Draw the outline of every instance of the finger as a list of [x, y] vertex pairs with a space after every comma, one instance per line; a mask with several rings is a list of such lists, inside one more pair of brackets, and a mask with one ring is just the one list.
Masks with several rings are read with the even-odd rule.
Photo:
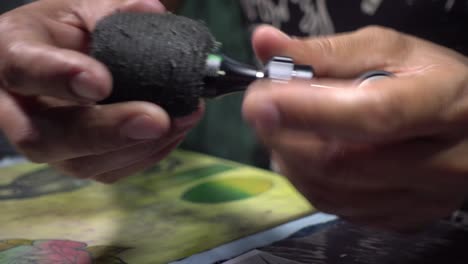
[[292, 39], [288, 35], [272, 26], [268, 25], [261, 25], [255, 29], [254, 33], [252, 36], [252, 43], [255, 52], [257, 56], [261, 61], [265, 62], [275, 56], [288, 56], [287, 50], [287, 46], [291, 43]]
[[205, 112], [205, 104], [201, 99], [200, 101], [197, 110], [189, 115], [181, 117], [176, 118], [172, 120], [172, 131], [173, 133], [177, 133], [177, 131], [182, 131], [193, 128], [202, 118]]
[[112, 82], [111, 76], [106, 67], [93, 59], [83, 54], [73, 51], [54, 47], [47, 44], [31, 43], [15, 43], [9, 46], [5, 54], [5, 64], [0, 70], [0, 87], [15, 93], [25, 95], [44, 95], [81, 102], [93, 102], [103, 99], [109, 95], [111, 90]]
[[94, 177], [98, 181], [109, 184], [117, 181], [123, 178], [136, 173], [144, 170], [153, 166], [159, 162], [163, 159], [175, 148], [184, 140], [181, 137], [180, 139], [167, 146], [166, 148], [142, 161], [136, 163], [128, 167], [117, 170], [104, 173]]
[[37, 162], [52, 162], [85, 156], [102, 154], [146, 141], [160, 138], [167, 134], [170, 128], [170, 119], [166, 112], [155, 104], [139, 102], [133, 102], [103, 106], [77, 107], [63, 107], [47, 109], [33, 113], [28, 113], [28, 119], [24, 122], [10, 122], [8, 117], [3, 118], [0, 122], [7, 136], [14, 145], [31, 160]]
[[[317, 191], [324, 194], [329, 194], [346, 192], [350, 193], [355, 192], [370, 192], [404, 188], [407, 181], [401, 181], [399, 176], [393, 175], [401, 172], [392, 168], [382, 171], [381, 168], [386, 166], [393, 165], [393, 161], [386, 162], [379, 160], [380, 156], [374, 159], [373, 156], [377, 156], [371, 147], [323, 141], [317, 138], [314, 139], [303, 137], [295, 133], [282, 137], [272, 148], [275, 154], [274, 156], [280, 167], [280, 172], [295, 182], [298, 187]], [[380, 177], [374, 177], [377, 173]]]
[[161, 13], [166, 11], [165, 7], [161, 1], [157, 0], [127, 0], [121, 8], [119, 8], [119, 11], [136, 12], [148, 12]]
[[[297, 159], [288, 159], [288, 156], [284, 155], [285, 158], [279, 158], [278, 163], [291, 181], [295, 186], [314, 207], [320, 211], [344, 217], [354, 223], [370, 225], [374, 226], [386, 224], [397, 224], [396, 220], [400, 221], [400, 225], [407, 223], [400, 219], [392, 217], [403, 212], [407, 213], [411, 212], [416, 215], [420, 214], [418, 218], [426, 217], [429, 219], [434, 218], [433, 213], [441, 206], [446, 206], [429, 195], [425, 199], [421, 198], [420, 193], [410, 190], [410, 186], [402, 186], [402, 187], [391, 185], [386, 186], [385, 183], [375, 184], [361, 181], [357, 178], [354, 182], [352, 176], [357, 175], [362, 176], [352, 168], [348, 168], [352, 177], [347, 177], [349, 182], [343, 181], [342, 175], [326, 173], [308, 164], [305, 166], [300, 160], [296, 163]], [[386, 171], [380, 170], [370, 176], [374, 177], [378, 175], [386, 174]], [[388, 178], [388, 174], [382, 177]], [[392, 221], [387, 222], [391, 217]], [[394, 209], [398, 207], [398, 212]], [[446, 203], [447, 199], [442, 202]]]
[[283, 129], [295, 129], [317, 133], [321, 136], [361, 142], [381, 142], [394, 141], [410, 136], [421, 136], [432, 135], [442, 129], [448, 129], [444, 115], [450, 104], [456, 100], [456, 92], [444, 89], [431, 89], [431, 87], [444, 87], [443, 78], [439, 79], [429, 75], [425, 76], [391, 78], [374, 81], [359, 89], [328, 89], [312, 88], [307, 82], [298, 82], [286, 84], [280, 84], [272, 82], [256, 82], [246, 96], [243, 107], [244, 116], [257, 130], [260, 136], [266, 138], [273, 137]]
[[261, 26], [255, 31], [252, 39], [254, 48], [259, 58], [265, 61], [274, 56], [285, 56], [292, 57], [296, 63], [301, 64], [312, 65], [318, 76], [339, 77], [354, 77], [370, 70], [388, 70], [392, 72], [397, 71], [396, 65], [401, 65], [401, 63], [413, 47], [404, 35], [391, 30], [378, 27], [369, 27], [355, 32], [305, 39], [289, 38], [283, 33], [271, 26]]
[[[6, 17], [1, 25], [3, 30], [11, 32], [11, 40], [2, 40], [2, 59], [7, 63], [0, 67], [0, 87], [25, 95], [47, 95], [65, 99], [69, 99], [79, 102], [95, 102], [103, 99], [109, 95], [112, 85], [111, 77], [106, 67], [97, 61], [85, 55], [67, 49], [73, 49], [86, 52], [86, 47], [89, 40], [87, 36], [94, 28], [96, 23], [103, 17], [116, 11], [147, 12], [165, 12], [163, 5], [157, 0], [116, 0], [112, 1], [102, 1], [91, 4], [85, 0], [66, 7], [45, 8], [38, 3], [28, 5], [16, 14]], [[25, 28], [19, 30], [17, 24], [25, 21], [20, 19], [14, 20], [15, 16], [20, 18], [28, 13], [35, 14], [34, 9], [41, 10], [38, 15], [38, 27], [35, 31], [27, 32]], [[71, 14], [58, 16], [52, 10], [62, 8]], [[50, 26], [47, 21], [54, 19], [60, 22]], [[42, 33], [47, 30], [47, 34]]]
[[[89, 42], [91, 38], [90, 35], [94, 30], [97, 24], [102, 19], [107, 16], [117, 12], [131, 12], [162, 13], [166, 11], [165, 7], [157, 0], [115, 0], [111, 1], [101, 1], [97, 2], [81, 1], [71, 6], [71, 15], [59, 17], [59, 20], [64, 23], [60, 25], [56, 25], [51, 28], [49, 43], [52, 43], [60, 47], [81, 51], [89, 54]], [[50, 13], [47, 17], [55, 17], [56, 13]], [[62, 37], [64, 36], [69, 36], [66, 38]]]
[[180, 141], [185, 135], [186, 131], [184, 131], [163, 138], [159, 140], [149, 141], [115, 151], [99, 155], [94, 155], [77, 158], [51, 164], [56, 168], [68, 175], [80, 178], [93, 178], [99, 175], [129, 167], [137, 163], [139, 163], [159, 153], [170, 145]]
[[84, 28], [87, 32], [92, 32], [95, 28], [97, 23], [104, 17], [116, 12], [141, 12], [162, 13], [166, 11], [164, 5], [158, 0], [115, 0], [111, 1], [103, 1], [95, 2], [83, 1], [74, 7], [74, 14], [78, 16], [79, 22], [86, 24]]

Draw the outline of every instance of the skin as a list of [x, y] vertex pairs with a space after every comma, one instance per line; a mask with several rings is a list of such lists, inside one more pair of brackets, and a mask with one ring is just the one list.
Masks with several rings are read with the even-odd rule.
[[48, 163], [67, 174], [81, 178], [91, 178], [108, 184], [153, 165], [163, 158], [182, 141], [185, 135], [200, 119], [203, 109], [187, 117], [175, 120], [171, 120], [165, 111], [156, 105], [143, 102], [132, 102], [109, 105], [95, 105], [110, 93], [112, 88], [112, 78], [105, 66], [86, 55], [91, 33], [99, 19], [118, 10], [140, 12], [166, 12], [164, 7], [158, 0], [109, 0], [103, 1], [81, 0], [66, 1], [58, 0], [42, 0], [22, 7], [0, 16], [0, 35], [5, 37], [0, 38], [0, 119], [0, 127], [8, 139], [18, 151], [34, 162]]
[[[462, 55], [441, 46], [385, 28], [369, 27], [354, 32], [321, 38], [293, 39], [270, 27], [259, 27], [253, 37], [253, 44], [259, 57], [264, 60], [278, 54], [294, 58], [296, 63], [313, 65], [319, 78], [312, 83], [294, 82], [287, 84], [264, 81], [255, 83], [248, 92], [243, 107], [244, 116], [255, 129], [260, 139], [270, 149], [281, 172], [320, 210], [337, 215], [352, 222], [373, 227], [401, 231], [409, 231], [423, 227], [449, 215], [463, 203], [468, 192], [468, 95], [468, 59]], [[395, 77], [366, 82], [360, 85], [349, 80], [370, 70], [385, 70], [395, 73]], [[316, 84], [329, 86], [333, 88], [320, 88]]]

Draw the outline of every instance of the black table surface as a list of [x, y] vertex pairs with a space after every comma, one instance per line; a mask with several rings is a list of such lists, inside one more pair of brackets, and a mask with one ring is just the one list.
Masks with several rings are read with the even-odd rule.
[[[422, 232], [410, 234], [401, 234], [386, 232], [360, 227], [341, 220], [337, 220], [318, 226], [314, 226], [304, 229], [287, 239], [259, 249], [265, 255], [250, 263], [283, 264], [384, 264], [468, 264], [468, 228], [446, 221], [442, 221]], [[248, 262], [238, 262], [243, 264]]]

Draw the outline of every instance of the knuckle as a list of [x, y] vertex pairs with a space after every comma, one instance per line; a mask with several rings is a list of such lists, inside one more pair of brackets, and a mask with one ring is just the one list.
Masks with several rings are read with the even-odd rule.
[[336, 47], [337, 43], [330, 38], [328, 37], [323, 37], [319, 38], [315, 41], [314, 42], [317, 48], [320, 52], [322, 54], [325, 56], [332, 55], [336, 49]]
[[0, 85], [4, 88], [8, 88], [12, 87], [19, 86], [21, 81], [23, 80], [23, 76], [21, 67], [18, 63], [18, 59], [21, 53], [25, 43], [15, 42], [4, 46], [0, 48], [3, 49], [1, 53], [3, 58], [2, 63], [0, 63]]
[[[402, 57], [406, 57], [411, 50], [413, 46], [411, 45], [412, 41], [408, 41], [408, 36], [402, 33], [390, 28], [379, 26], [372, 25], [364, 27], [356, 31], [357, 36], [365, 40], [373, 45], [373, 49], [376, 50], [375, 56], [379, 56], [381, 54], [386, 55], [380, 59], [387, 61], [387, 64], [389, 64], [393, 61], [400, 61]], [[392, 54], [392, 58], [387, 58], [388, 54]]]
[[380, 97], [368, 103], [367, 107], [364, 108], [366, 112], [362, 114], [363, 118], [361, 120], [363, 128], [365, 129], [368, 135], [373, 135], [379, 138], [385, 139], [390, 136], [395, 135], [402, 129], [402, 121], [401, 121], [403, 117], [400, 109], [394, 105], [399, 103], [393, 101], [387, 97], [379, 96]]
[[382, 26], [376, 25], [370, 25], [368, 26], [362, 27], [361, 29], [357, 30], [357, 32], [365, 35], [378, 35], [384, 33], [391, 33], [396, 32], [393, 29]]
[[[397, 43], [397, 44], [401, 42], [402, 38], [404, 35], [401, 33], [391, 28], [383, 27], [384, 26], [370, 25], [372, 26], [367, 26], [357, 30], [356, 33], [361, 36], [370, 39], [381, 40], [384, 36], [385, 42], [391, 41], [391, 44]], [[378, 42], [373, 42], [376, 43], [380, 43]], [[387, 46], [391, 46], [393, 45], [389, 45]]]

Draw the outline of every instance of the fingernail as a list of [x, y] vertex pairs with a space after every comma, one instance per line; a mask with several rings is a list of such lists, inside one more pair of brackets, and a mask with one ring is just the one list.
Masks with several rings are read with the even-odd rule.
[[288, 40], [292, 39], [291, 36], [288, 35], [284, 32], [279, 29], [275, 28], [277, 29], [276, 34], [281, 38], [287, 39]]
[[71, 88], [74, 94], [86, 100], [97, 101], [103, 99], [105, 96], [102, 91], [98, 88], [95, 82], [91, 77], [89, 73], [85, 72], [81, 72], [72, 79], [71, 84]]
[[131, 2], [130, 6], [133, 5], [131, 4], [136, 5], [132, 7], [134, 8], [130, 7], [130, 11], [131, 10], [134, 10], [132, 9], [138, 8], [139, 11], [152, 12], [165, 12], [166, 10], [165, 6], [158, 0], [136, 0], [132, 2]]
[[159, 125], [150, 117], [146, 115], [142, 115], [132, 118], [124, 123], [121, 129], [121, 133], [125, 136], [131, 139], [138, 140], [142, 140], [157, 139], [161, 137], [165, 132], [163, 128]]
[[291, 38], [292, 37], [288, 35], [283, 31], [279, 29], [278, 28], [271, 25], [261, 24], [262, 25], [257, 25], [254, 29], [254, 31], [259, 30], [267, 30], [272, 32], [278, 36], [278, 38], [281, 38], [290, 40]]
[[280, 116], [277, 107], [273, 103], [269, 102], [259, 102], [252, 117], [251, 118], [250, 122], [258, 132], [266, 134], [270, 134], [279, 127], [280, 123]]

